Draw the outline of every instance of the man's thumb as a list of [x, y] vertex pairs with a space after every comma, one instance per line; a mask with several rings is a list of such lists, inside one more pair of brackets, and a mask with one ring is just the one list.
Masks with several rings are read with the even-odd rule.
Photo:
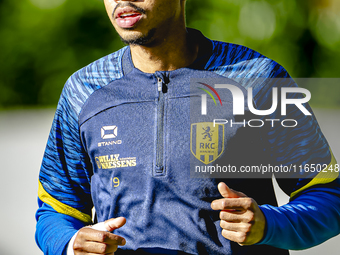
[[116, 218], [112, 218], [108, 220], [107, 219], [104, 223], [104, 225], [107, 231], [112, 232], [112, 231], [121, 227], [126, 223], [126, 219], [123, 217], [118, 217]]
[[218, 185], [218, 189], [221, 195], [225, 198], [237, 198], [245, 196], [243, 193], [235, 191], [229, 188], [224, 182], [220, 182]]
[[116, 229], [121, 227], [125, 224], [126, 220], [124, 217], [120, 217], [116, 218], [112, 218], [103, 222], [100, 222], [90, 227], [93, 229], [101, 231], [106, 231], [111, 232]]

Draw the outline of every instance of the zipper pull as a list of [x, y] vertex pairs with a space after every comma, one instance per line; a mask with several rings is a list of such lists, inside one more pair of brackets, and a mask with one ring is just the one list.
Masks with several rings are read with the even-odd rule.
[[158, 86], [158, 91], [161, 92], [162, 90], [163, 83], [162, 79], [158, 77], [157, 80], [158, 78], [158, 84], [157, 82]]

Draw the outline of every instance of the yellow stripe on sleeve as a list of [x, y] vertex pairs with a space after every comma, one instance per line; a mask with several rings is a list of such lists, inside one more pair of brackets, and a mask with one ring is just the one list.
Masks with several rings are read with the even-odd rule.
[[82, 221], [86, 223], [92, 223], [92, 220], [90, 215], [81, 212], [67, 205], [62, 203], [56, 199], [52, 197], [49, 193], [46, 192], [43, 186], [39, 180], [38, 195], [40, 199], [40, 200], [48, 204], [54, 208], [57, 212], [68, 215]]
[[290, 198], [292, 198], [297, 194], [302, 191], [312, 186], [319, 184], [324, 184], [329, 183], [335, 180], [339, 175], [339, 170], [334, 170], [337, 168], [335, 167], [337, 163], [335, 158], [330, 148], [331, 157], [331, 161], [330, 164], [314, 177], [308, 184], [297, 190], [292, 193], [291, 192]]

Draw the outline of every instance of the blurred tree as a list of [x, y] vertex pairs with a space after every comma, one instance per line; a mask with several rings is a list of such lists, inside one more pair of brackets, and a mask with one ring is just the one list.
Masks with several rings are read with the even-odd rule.
[[56, 105], [62, 88], [66, 80], [73, 72], [95, 60], [121, 47], [121, 43], [105, 13], [102, 1], [94, 0], [83, 1], [77, 0], [68, 1], [56, 0], [45, 1], [41, 0], [28, 0], [16, 1], [2, 0], [0, 7], [0, 63], [1, 67], [0, 84], [0, 107], [12, 107], [16, 105], [34, 106], [39, 105]]
[[[65, 82], [72, 73], [93, 61], [124, 46], [111, 25], [105, 12], [102, 0], [24, 0], [18, 1], [0, 0], [0, 108], [13, 107], [17, 105], [26, 106], [40, 106], [55, 105]], [[307, 1], [291, 0], [223, 0], [217, 1], [195, 0], [187, 0], [187, 18], [188, 26], [199, 29], [209, 38], [245, 45], [256, 50], [282, 64], [293, 77], [339, 77], [338, 60], [340, 56], [340, 0], [311, 0]], [[328, 100], [331, 106], [340, 106], [339, 99]], [[338, 95], [340, 91], [340, 86], [335, 86], [333, 95]], [[312, 88], [316, 90], [317, 85]]]

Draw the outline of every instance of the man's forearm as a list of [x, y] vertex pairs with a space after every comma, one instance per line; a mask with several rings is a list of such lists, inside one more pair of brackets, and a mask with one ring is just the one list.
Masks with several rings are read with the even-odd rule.
[[302, 195], [296, 199], [289, 203], [280, 207], [276, 207], [268, 205], [264, 205], [260, 207], [266, 218], [267, 226], [265, 236], [260, 243], [269, 245], [284, 249], [288, 249], [297, 250], [306, 249], [319, 244], [336, 235], [340, 232], [340, 198], [339, 189], [328, 192], [324, 188], [311, 189], [308, 193]]
[[35, 234], [36, 241], [40, 248], [45, 254], [49, 254], [58, 255], [66, 254], [66, 248], [68, 243], [74, 234], [81, 228], [85, 226], [85, 223], [70, 216], [56, 212], [53, 208], [46, 204], [41, 204], [40, 201], [41, 206], [38, 210], [36, 214], [37, 221], [36, 236]]

